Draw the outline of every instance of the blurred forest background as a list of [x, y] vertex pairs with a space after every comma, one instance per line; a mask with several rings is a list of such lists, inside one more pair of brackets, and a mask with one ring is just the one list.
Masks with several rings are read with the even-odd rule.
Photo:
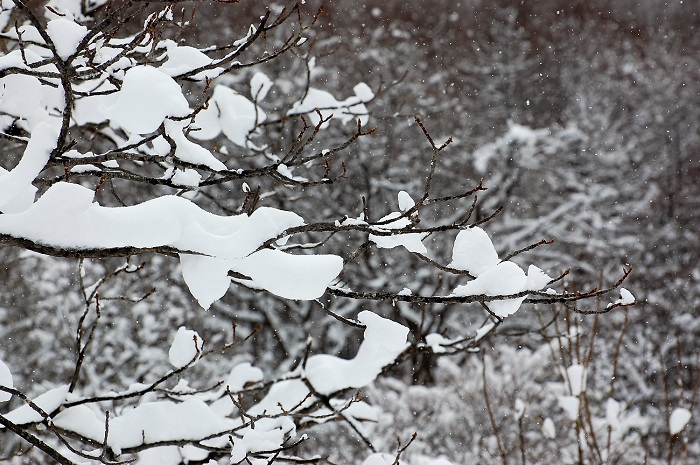
[[[639, 305], [600, 316], [583, 316], [563, 307], [522, 309], [481, 345], [481, 351], [445, 357], [423, 354], [386, 376], [364, 395], [385, 411], [374, 432], [378, 449], [395, 449], [395, 438], [419, 434], [405, 455], [420, 464], [420, 456], [443, 456], [455, 463], [504, 463], [503, 454], [513, 463], [578, 463], [577, 438], [590, 446], [585, 463], [697, 463], [700, 459], [700, 410], [697, 405], [700, 365], [700, 4], [692, 1], [449, 1], [324, 1], [324, 11], [311, 33], [313, 42], [309, 57], [287, 56], [261, 67], [276, 83], [266, 103], [271, 112], [298, 99], [308, 84], [345, 98], [357, 82], [366, 82], [378, 96], [369, 106], [374, 135], [357, 141], [346, 158], [347, 180], [301, 193], [263, 184], [262, 204], [284, 208], [289, 205], [309, 220], [362, 212], [364, 196], [368, 213], [376, 219], [393, 210], [397, 191], [420, 192], [432, 153], [413, 117], [419, 115], [437, 142], [452, 136], [455, 142], [444, 153], [435, 183], [449, 195], [484, 178], [485, 187], [477, 212], [482, 218], [501, 205], [505, 211], [485, 226], [501, 255], [545, 238], [556, 244], [531, 250], [525, 258], [555, 277], [570, 266], [569, 289], [606, 286], [617, 280], [624, 265], [635, 269], [625, 286], [635, 294]], [[99, 342], [92, 348], [89, 378], [100, 388], [151, 379], [164, 371], [170, 329], [186, 323], [215, 344], [235, 320], [242, 330], [262, 326], [240, 361], [251, 361], [271, 375], [289, 368], [305, 352], [307, 334], [314, 337], [314, 351], [349, 355], [356, 349], [343, 326], [307, 302], [290, 302], [242, 289], [230, 293], [206, 313], [197, 308], [170, 261], [162, 257], [138, 257], [147, 264], [138, 280], [119, 276], [110, 283], [112, 296], [142, 295], [156, 287], [156, 294], [136, 304], [116, 299], [105, 306]], [[1, 264], [0, 333], [5, 353], [20, 354], [28, 363], [12, 370], [18, 380], [53, 381], [69, 377], [73, 366], [70, 341], [82, 307], [77, 263], [3, 247]], [[347, 283], [362, 282], [365, 288], [406, 287], [417, 293], [450, 293], [457, 281], [436, 278], [415, 259], [374, 249], [342, 277]], [[426, 333], [459, 334], [484, 320], [480, 312], [457, 305], [412, 306], [328, 301], [334, 310], [349, 317], [366, 307]], [[191, 34], [203, 45], [224, 36], [237, 37], [265, 11], [262, 2], [244, 0], [233, 6], [199, 3]], [[556, 401], [561, 369], [576, 361], [588, 366], [587, 421], [571, 421]], [[336, 431], [342, 424], [319, 425], [308, 448], [337, 462], [354, 463], [364, 444]], [[678, 406], [691, 410], [694, 418], [680, 435], [669, 432], [669, 413]], [[220, 213], [230, 213], [245, 194], [236, 187], [217, 196]], [[117, 260], [85, 263], [86, 282], [116, 267]], [[288, 148], [298, 128], [282, 125], [267, 143]], [[448, 263], [452, 246], [427, 239], [425, 243], [439, 262]], [[215, 357], [193, 369], [204, 380], [220, 371]], [[228, 78], [227, 85], [244, 87], [250, 78], [244, 73]], [[601, 310], [607, 302], [586, 302], [580, 310]], [[622, 423], [615, 435], [599, 421]], [[329, 129], [329, 134], [353, 131], [352, 125]], [[306, 5], [313, 12], [321, 3], [307, 0]], [[556, 428], [541, 430], [548, 418]]]

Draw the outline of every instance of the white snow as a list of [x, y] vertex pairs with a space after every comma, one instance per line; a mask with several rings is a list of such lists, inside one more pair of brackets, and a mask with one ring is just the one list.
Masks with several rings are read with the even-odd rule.
[[[0, 359], [0, 385], [9, 388], [14, 388], [12, 375], [9, 369], [5, 363]], [[5, 402], [11, 399], [12, 394], [8, 393], [4, 391], [0, 391], [0, 402]]]
[[98, 94], [94, 96], [93, 92], [106, 92], [114, 90], [114, 85], [108, 81], [98, 84], [93, 81], [89, 81], [82, 83], [75, 83], [72, 89], [89, 94], [82, 96], [76, 96], [74, 108], [71, 116], [75, 125], [80, 126], [90, 123], [98, 124], [106, 121], [108, 112], [106, 109], [114, 104], [118, 96], [117, 93], [102, 95]]
[[251, 96], [255, 101], [259, 102], [264, 100], [273, 84], [268, 76], [261, 72], [256, 72], [252, 77], [250, 81]]
[[241, 147], [247, 147], [249, 134], [254, 130], [257, 125], [266, 120], [266, 114], [252, 102], [232, 89], [223, 85], [217, 85], [209, 102], [207, 108], [198, 113], [195, 119], [195, 126], [202, 129], [190, 132], [191, 137], [200, 140], [210, 140], [216, 137], [222, 132], [232, 142]]
[[[180, 403], [166, 401], [154, 402], [141, 404], [121, 415], [110, 419], [107, 445], [117, 454], [126, 448], [137, 447], [144, 444], [152, 444], [168, 441], [196, 441], [212, 436], [226, 433], [236, 427], [237, 423], [233, 420], [221, 417], [213, 412], [204, 402], [196, 398], [190, 398]], [[104, 442], [105, 419], [84, 405], [69, 408], [59, 413], [54, 419], [54, 424], [59, 428], [77, 433], [100, 443]]]
[[488, 321], [481, 327], [476, 331], [476, 334], [474, 338], [474, 342], [478, 342], [479, 341], [485, 336], [495, 327], [495, 323], [491, 321]]
[[[80, 173], [94, 171], [99, 171], [99, 168], [97, 166], [89, 164], [84, 164], [82, 165], [77, 165], [73, 166], [70, 170], [71, 173]], [[82, 158], [91, 157], [95, 155], [94, 153], [89, 151], [85, 153], [81, 153], [76, 150], [70, 150], [62, 155], [67, 158], [73, 158], [78, 159]], [[105, 167], [117, 168], [120, 166], [116, 160], [107, 160], [99, 164]]]
[[621, 410], [621, 406], [619, 402], [612, 398], [609, 398], [606, 403], [606, 421], [611, 428], [616, 429], [619, 425], [619, 418]]
[[312, 402], [308, 398], [309, 390], [304, 382], [298, 379], [292, 379], [279, 381], [272, 385], [263, 399], [248, 410], [249, 414], [258, 415], [265, 413], [272, 415], [291, 411], [295, 408], [307, 405]]
[[30, 207], [34, 200], [36, 188], [31, 184], [48, 162], [51, 151], [55, 148], [58, 134], [48, 123], [40, 123], [35, 129], [22, 157], [16, 167], [10, 172], [0, 172], [0, 210], [4, 213], [18, 213]]
[[619, 422], [620, 412], [621, 410], [620, 403], [611, 397], [609, 398], [605, 404], [605, 419], [611, 427], [615, 427]]
[[556, 437], [556, 432], [554, 423], [551, 418], [547, 417], [544, 421], [542, 426], [542, 430], [546, 438], [551, 439], [557, 438]]
[[353, 89], [357, 98], [362, 102], [366, 103], [372, 100], [375, 96], [373, 92], [369, 86], [366, 83], [362, 82], [354, 86]]
[[606, 414], [605, 418], [606, 422], [616, 434], [623, 438], [631, 429], [636, 429], [642, 434], [647, 434], [650, 424], [650, 420], [640, 414], [638, 408], [630, 412], [625, 411], [624, 405], [612, 398], [609, 398], [606, 403]]
[[[32, 399], [34, 404], [48, 414], [56, 410], [65, 402], [69, 387], [68, 385], [61, 385], [46, 392]], [[29, 405], [25, 404], [13, 410], [5, 415], [7, 419], [18, 425], [39, 422], [45, 418]]]
[[143, 443], [153, 443], [172, 440], [195, 440], [232, 429], [235, 423], [231, 420], [222, 418], [212, 412], [206, 404], [197, 398], [190, 398], [181, 403], [166, 401], [141, 404], [127, 413], [113, 419], [110, 424], [109, 446], [121, 448], [138, 446]]
[[231, 456], [229, 460], [229, 464], [238, 464], [242, 462], [245, 458], [248, 452], [242, 439], [235, 438], [237, 439], [233, 439], [233, 445], [231, 449]]
[[168, 353], [170, 363], [176, 368], [181, 368], [198, 359], [202, 350], [204, 341], [195, 331], [186, 329], [184, 326], [180, 326], [175, 336]]
[[452, 465], [452, 462], [444, 458], [438, 458], [427, 464], [430, 465]]
[[[529, 265], [527, 276], [518, 265], [510, 261], [500, 262], [496, 251], [490, 238], [484, 230], [474, 227], [460, 232], [455, 239], [451, 267], [465, 270], [477, 278], [467, 283], [459, 286], [454, 290], [452, 295], [457, 296], [485, 295], [492, 296], [516, 294], [525, 291], [536, 291], [541, 289], [551, 281], [550, 277], [535, 265]], [[527, 296], [519, 298], [493, 301], [486, 303], [490, 310], [499, 317], [506, 317], [516, 312]]]
[[0, 9], [0, 30], [6, 30], [6, 27], [10, 20], [12, 16], [12, 9], [14, 5], [9, 3], [9, 0], [2, 0], [0, 3], [1, 8]]
[[[278, 418], [264, 418], [255, 421], [254, 428], [246, 428], [243, 432], [243, 438], [232, 438], [233, 444], [229, 463], [236, 464], [244, 460], [249, 452], [253, 453], [257, 452], [272, 451], [278, 449], [285, 443], [288, 438], [292, 438], [296, 436], [296, 428], [294, 422], [286, 416]], [[262, 464], [268, 462], [249, 457], [248, 461], [254, 465]]]
[[575, 421], [578, 417], [579, 413], [579, 407], [580, 401], [578, 397], [574, 396], [558, 396], [558, 402], [559, 406], [563, 409], [567, 416], [571, 421]]
[[[190, 444], [186, 444], [179, 449], [181, 456], [181, 461], [172, 465], [178, 465], [182, 463], [188, 464], [189, 463], [204, 463], [204, 460], [208, 458], [210, 454], [208, 451], [194, 445]], [[218, 463], [211, 458], [205, 465], [218, 465]]]
[[[0, 69], [4, 69], [14, 67], [26, 69], [28, 65], [32, 65], [37, 62], [42, 61], [42, 57], [36, 53], [29, 49], [25, 49], [23, 54], [21, 50], [15, 50], [1, 56], [0, 57]], [[22, 27], [20, 27], [20, 32], [22, 31]], [[43, 40], [40, 37], [39, 40]]]
[[379, 418], [380, 410], [377, 408], [363, 401], [358, 401], [351, 403], [348, 407], [346, 402], [341, 399], [332, 399], [331, 404], [335, 407], [345, 407], [344, 415], [349, 416], [357, 420], [366, 421], [377, 422]]
[[[176, 145], [175, 153], [175, 157], [183, 161], [195, 164], [199, 164], [207, 166], [213, 170], [218, 171], [226, 170], [226, 166], [222, 162], [215, 158], [211, 152], [203, 147], [191, 141], [185, 136], [184, 132], [187, 122], [183, 121], [174, 121], [166, 120], [164, 125], [167, 133], [172, 139]], [[192, 183], [192, 178], [188, 180]], [[190, 133], [195, 135], [195, 132]]]
[[277, 168], [277, 172], [283, 176], [290, 179], [301, 182], [307, 182], [308, 178], [301, 177], [299, 176], [295, 176], [293, 172], [293, 168], [291, 168], [284, 164], [279, 164]]
[[355, 357], [349, 360], [325, 354], [311, 356], [307, 361], [305, 369], [306, 376], [316, 391], [322, 394], [329, 394], [347, 388], [358, 388], [366, 386], [374, 380], [385, 366], [393, 362], [400, 353], [405, 349], [407, 342], [408, 328], [368, 311], [361, 311], [358, 316], [358, 320], [366, 326], [364, 338]]
[[[42, 98], [43, 90], [40, 82], [37, 77], [18, 74], [11, 74], [0, 79], [0, 110], [5, 113], [29, 120], [29, 126], [32, 127], [35, 120], [41, 118], [36, 115], [38, 109], [42, 108]], [[11, 55], [6, 55], [0, 58], [0, 62], [5, 61]]]
[[88, 28], [66, 18], [59, 18], [51, 20], [47, 23], [46, 30], [54, 45], [57, 53], [61, 59], [65, 60], [74, 53], [76, 52], [78, 46], [88, 32]]
[[[428, 252], [422, 241], [423, 238], [427, 236], [427, 233], [403, 233], [405, 234], [381, 235], [369, 234], [369, 240], [375, 243], [377, 247], [389, 249], [402, 246], [411, 252], [424, 254]], [[374, 228], [379, 231], [387, 231], [404, 228], [411, 225], [411, 221], [407, 218], [402, 216], [402, 212], [393, 212], [379, 219], [379, 223], [386, 223]], [[398, 194], [398, 205], [400, 210], [404, 212], [414, 206], [415, 203], [408, 193], [401, 190]]]
[[195, 389], [189, 386], [189, 382], [185, 379], [181, 377], [175, 387], [173, 387], [170, 391], [177, 394], [184, 395], [194, 393]]
[[164, 196], [133, 206], [112, 208], [102, 207], [94, 201], [94, 192], [80, 185], [61, 182], [54, 185], [27, 210], [17, 213], [0, 215], [0, 233], [55, 247], [78, 249], [90, 248], [149, 247], [169, 246], [192, 254], [182, 262], [183, 273], [192, 293], [205, 307], [222, 296], [228, 286], [228, 270], [235, 270], [247, 275], [259, 286], [282, 297], [294, 299], [313, 299], [320, 296], [341, 271], [343, 264], [341, 257], [330, 255], [293, 255], [272, 249], [256, 250], [265, 240], [276, 236], [288, 228], [304, 224], [303, 218], [291, 212], [264, 207], [258, 208], [251, 216], [241, 215], [222, 217], [204, 211], [190, 201], [176, 196]]
[[263, 249], [247, 257], [237, 260], [233, 264], [233, 268], [253, 279], [256, 284], [276, 295], [290, 299], [310, 300], [320, 297], [325, 291], [329, 283], [339, 275], [343, 265], [343, 261], [341, 257], [333, 255], [295, 255], [272, 249]]
[[225, 384], [233, 393], [238, 392], [243, 390], [247, 384], [259, 382], [263, 380], [263, 373], [261, 369], [254, 367], [248, 362], [244, 362], [235, 366], [231, 371], [225, 382]]
[[[167, 49], [167, 59], [158, 69], [169, 76], [174, 77], [184, 74], [204, 66], [210, 65], [213, 60], [204, 53], [194, 47], [188, 46], [178, 46], [173, 40], [167, 40], [160, 43]], [[204, 80], [206, 77], [212, 79], [220, 75], [223, 69], [219, 67], [208, 70], [204, 70], [191, 77], [196, 80]]]
[[277, 450], [285, 441], [285, 437], [294, 437], [296, 434], [296, 429], [294, 423], [290, 418], [284, 416], [279, 418], [267, 418], [256, 421], [255, 429], [251, 428], [246, 431], [243, 436], [243, 442], [246, 448], [250, 452]]
[[565, 379], [568, 380], [571, 395], [575, 396], [579, 396], [585, 389], [586, 385], [587, 371], [583, 365], [577, 364], [573, 364], [566, 369], [566, 374]]
[[186, 169], [184, 170], [176, 169], [171, 179], [174, 184], [181, 186], [195, 187], [199, 186], [201, 180], [201, 176], [196, 170], [192, 169]]
[[105, 113], [112, 122], [132, 133], [145, 134], [155, 132], [167, 117], [184, 117], [191, 113], [188, 102], [185, 98], [179, 85], [169, 76], [163, 72], [151, 66], [144, 65], [132, 68], [127, 71], [123, 79], [122, 86], [113, 105], [106, 108]]
[[[396, 463], [396, 453], [371, 453], [360, 465], [412, 465], [402, 459]], [[446, 460], [442, 459], [438, 459], [434, 461], [426, 464], [429, 465], [452, 465]], [[424, 461], [420, 462], [421, 465], [426, 465]]]
[[527, 277], [525, 286], [525, 290], [538, 291], [551, 282], [552, 278], [539, 268], [533, 264], [528, 267]]
[[54, 417], [53, 422], [56, 427], [75, 432], [83, 437], [90, 438], [101, 443], [103, 442], [104, 438], [105, 416], [99, 416], [91, 409], [85, 405], [80, 405], [68, 408], [60, 412]]
[[684, 408], [675, 408], [672, 412], [669, 418], [669, 432], [672, 437], [680, 433], [686, 426], [692, 418], [692, 414], [688, 409]]
[[517, 421], [521, 420], [524, 414], [526, 409], [526, 405], [524, 401], [520, 398], [516, 398], [514, 406], [514, 416]]
[[415, 202], [408, 193], [404, 191], [400, 191], [398, 194], [398, 205], [401, 212], [405, 212], [415, 206]]
[[[14, 27], [10, 28], [3, 34], [10, 38], [14, 39], [18, 39], [18, 36], [21, 36], [22, 40], [26, 43], [33, 42], [40, 44], [44, 44], [44, 40], [39, 32], [36, 27], [28, 24], [24, 24], [15, 29]], [[35, 47], [34, 50], [38, 50]]]
[[[338, 101], [333, 95], [326, 91], [311, 87], [302, 101], [295, 102], [287, 114], [291, 115], [306, 114], [312, 125], [316, 125], [321, 121], [315, 110], [319, 110], [323, 118], [325, 119], [332, 115], [337, 118], [344, 124], [350, 121], [360, 120], [362, 125], [367, 124], [368, 118], [368, 112], [364, 103], [368, 102], [373, 96], [370, 87], [363, 83], [360, 83], [353, 89], [356, 95], [348, 98], [344, 101]], [[321, 127], [324, 128], [328, 126], [329, 122], [325, 122]]]
[[629, 305], [635, 302], [635, 298], [631, 292], [624, 288], [620, 288], [620, 298], [621, 302], [619, 302], [623, 305]]
[[174, 196], [164, 196], [134, 206], [115, 208], [102, 207], [94, 201], [94, 192], [84, 186], [62, 182], [54, 185], [25, 212], [0, 216], [0, 232], [50, 245], [75, 248], [98, 247], [121, 247], [130, 245], [141, 247], [184, 244], [184, 247], [194, 246], [201, 239], [210, 235], [209, 240], [214, 242], [227, 232], [231, 233], [240, 227], [244, 220], [241, 216], [229, 217], [219, 217], [202, 210], [190, 201]]
[[212, 303], [223, 297], [229, 289], [231, 281], [227, 273], [231, 267], [227, 261], [223, 259], [201, 255], [180, 254], [180, 261], [183, 278], [193, 296], [195, 297], [202, 308], [208, 309]]
[[[402, 246], [411, 252], [424, 254], [428, 252], [422, 241], [423, 238], [427, 236], [427, 233], [402, 233], [404, 234], [384, 235], [369, 234], [369, 240], [375, 243], [376, 247], [389, 249]], [[411, 225], [409, 218], [401, 217], [401, 212], [394, 212], [381, 218], [380, 222], [388, 221], [386, 224], [376, 227], [377, 230], [384, 231], [389, 231], [393, 229], [401, 229]]]
[[[526, 275], [518, 265], [509, 261], [498, 263], [495, 267], [479, 274], [477, 278], [463, 285], [458, 286], [452, 293], [456, 296], [485, 295], [493, 296], [514, 294], [525, 290], [527, 279]], [[491, 311], [500, 317], [506, 317], [517, 311], [525, 297], [503, 300], [497, 300], [486, 303]]]
[[[49, 0], [46, 5], [52, 8], [46, 8], [44, 14], [47, 19], [51, 19], [64, 16], [70, 19], [76, 18], [82, 21], [95, 19], [88, 15], [83, 15], [83, 9], [86, 3], [82, 0]], [[90, 0], [88, 4], [90, 8], [95, 8], [106, 3], [108, 0]], [[56, 11], [58, 14], [54, 14], [52, 10]]]
[[[361, 465], [394, 465], [396, 456], [387, 453], [373, 453], [364, 460]], [[406, 465], [403, 461], [398, 465]]]
[[338, 226], [343, 225], [367, 225], [367, 223], [364, 218], [364, 214], [361, 214], [359, 218], [355, 218], [347, 217], [347, 216], [341, 221], [337, 221]]
[[444, 353], [448, 350], [444, 346], [453, 343], [457, 341], [446, 338], [438, 333], [432, 333], [425, 336], [426, 343], [431, 349], [435, 353]]
[[460, 231], [455, 239], [452, 256], [452, 261], [448, 266], [456, 269], [465, 270], [475, 277], [484, 272], [496, 266], [500, 262], [498, 255], [488, 234], [482, 229], [478, 227], [474, 227]]
[[624, 288], [620, 288], [619, 291], [620, 297], [614, 303], [608, 304], [608, 308], [614, 305], [632, 305], [637, 301], [631, 292]]
[[[20, 118], [14, 123], [30, 132], [40, 123], [46, 122], [56, 127], [60, 127], [60, 112], [64, 106], [62, 89], [41, 84], [37, 77], [18, 74], [11, 74], [0, 78], [0, 112]], [[15, 56], [13, 52], [0, 58], [0, 69], [9, 66], [17, 66], [21, 68], [27, 68], [21, 60], [21, 53]], [[39, 61], [41, 57], [25, 49], [25, 55], [30, 62], [34, 60]], [[39, 71], [57, 71], [54, 69], [46, 69], [40, 66]], [[19, 58], [20, 63], [16, 63]]]
[[138, 459], [133, 463], [136, 465], [178, 465], [182, 463], [183, 458], [179, 448], [176, 446], [163, 446], [159, 447], [155, 447], [144, 450], [138, 453]]

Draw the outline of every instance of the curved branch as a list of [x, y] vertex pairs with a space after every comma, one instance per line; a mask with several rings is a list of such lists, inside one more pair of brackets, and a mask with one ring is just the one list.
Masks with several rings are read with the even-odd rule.
[[156, 253], [169, 256], [176, 256], [181, 253], [193, 254], [198, 255], [197, 252], [180, 250], [172, 246], [140, 247], [133, 246], [106, 248], [70, 248], [45, 244], [28, 239], [0, 233], [0, 244], [10, 245], [22, 248], [46, 255], [63, 258], [99, 258], [120, 257], [146, 253]]
[[20, 426], [7, 419], [4, 415], [0, 414], [0, 425], [4, 426], [9, 430], [39, 449], [54, 460], [62, 465], [76, 465], [76, 463], [70, 460], [61, 454], [53, 447], [49, 445]]
[[[631, 269], [623, 269], [623, 276], [611, 286], [602, 290], [595, 289], [585, 292], [550, 294], [546, 292], [528, 290], [506, 295], [487, 295], [483, 294], [459, 296], [452, 295], [448, 296], [432, 296], [408, 295], [389, 292], [355, 291], [334, 287], [328, 287], [328, 293], [334, 296], [365, 300], [386, 301], [397, 301], [426, 304], [435, 304], [484, 303], [502, 300], [508, 300], [526, 297], [524, 303], [544, 304], [574, 302], [604, 295], [620, 287], [632, 271]], [[589, 311], [577, 311], [581, 313], [591, 314], [596, 313], [600, 314], [608, 312], [614, 308], [628, 305], [620, 304], [615, 304], [601, 310]], [[527, 297], [531, 295], [536, 297]]]

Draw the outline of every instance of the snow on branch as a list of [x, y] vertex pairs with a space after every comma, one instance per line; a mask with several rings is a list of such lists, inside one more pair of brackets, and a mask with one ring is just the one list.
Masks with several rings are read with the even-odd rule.
[[134, 206], [110, 208], [101, 206], [93, 201], [94, 192], [82, 186], [63, 182], [53, 185], [36, 203], [21, 213], [0, 215], [0, 236], [8, 243], [20, 244], [37, 251], [62, 250], [69, 256], [82, 257], [125, 251], [131, 252], [164, 250], [180, 254], [184, 277], [194, 295], [205, 308], [224, 294], [229, 286], [228, 271], [233, 270], [250, 276], [254, 283], [283, 297], [313, 299], [319, 297], [341, 270], [342, 258], [329, 255], [300, 256], [268, 249], [257, 250], [266, 240], [303, 223], [303, 219], [294, 213], [265, 207], [255, 210], [252, 215], [222, 217], [206, 212], [190, 201], [177, 196], [163, 196]]

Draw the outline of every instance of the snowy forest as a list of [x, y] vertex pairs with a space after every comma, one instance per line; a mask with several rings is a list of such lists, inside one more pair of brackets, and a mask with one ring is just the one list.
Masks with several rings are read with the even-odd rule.
[[700, 6], [695, 2], [648, 0], [276, 1], [0, 0], [0, 464], [268, 465], [700, 464], [700, 267]]

